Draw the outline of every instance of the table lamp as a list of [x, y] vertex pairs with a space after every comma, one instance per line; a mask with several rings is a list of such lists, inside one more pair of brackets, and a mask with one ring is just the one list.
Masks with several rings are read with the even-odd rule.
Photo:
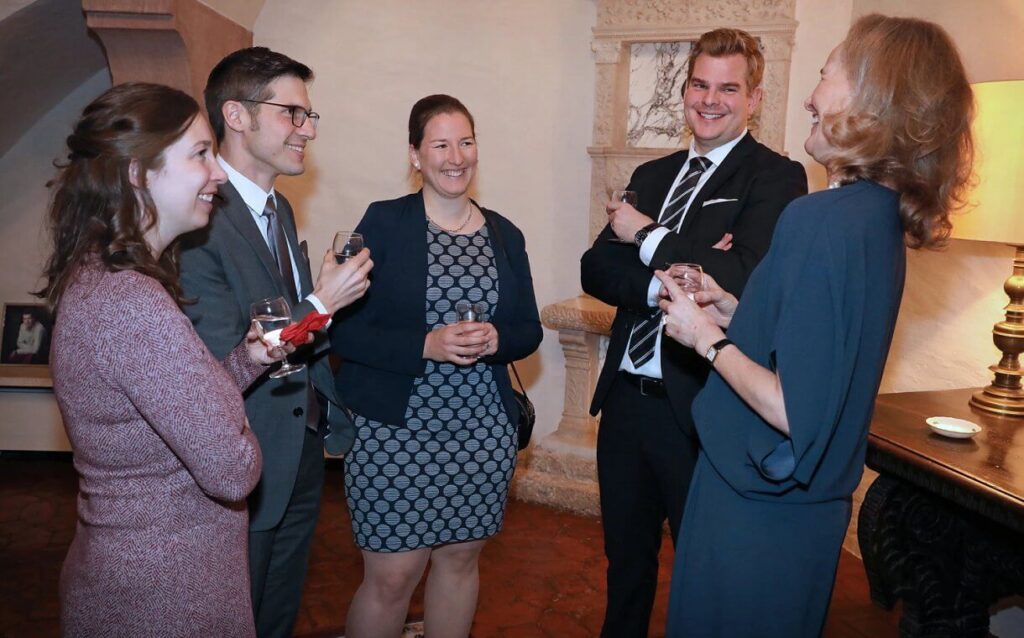
[[974, 126], [976, 161], [975, 165], [976, 183], [967, 200], [969, 206], [977, 205], [966, 214], [954, 218], [953, 238], [1004, 243], [1015, 247], [1012, 275], [1004, 282], [1004, 290], [1009, 297], [1005, 319], [993, 326], [993, 341], [1003, 355], [997, 364], [989, 367], [995, 375], [992, 383], [972, 396], [970, 403], [975, 409], [995, 415], [1024, 418], [1024, 392], [1019, 354], [1024, 353], [1024, 120], [1019, 113], [1024, 100], [1024, 80], [980, 83], [973, 85], [977, 106], [977, 114]]

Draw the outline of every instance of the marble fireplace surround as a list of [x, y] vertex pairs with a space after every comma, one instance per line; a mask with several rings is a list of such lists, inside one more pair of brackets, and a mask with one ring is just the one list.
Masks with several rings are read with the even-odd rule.
[[[599, 0], [597, 21], [592, 42], [596, 72], [593, 136], [593, 146], [586, 149], [592, 160], [588, 231], [591, 242], [606, 224], [604, 205], [611, 190], [623, 188], [637, 165], [668, 153], [670, 149], [629, 146], [627, 139], [629, 113], [631, 52], [634, 44], [692, 42], [706, 31], [725, 26], [744, 29], [760, 40], [766, 61], [763, 102], [751, 125], [751, 132], [763, 143], [781, 153], [783, 147], [790, 64], [795, 31], [795, 0]], [[513, 490], [517, 498], [551, 505], [590, 515], [599, 515], [596, 463], [596, 442], [599, 419], [589, 415], [588, 408], [604, 357], [614, 309], [585, 294], [543, 307], [541, 318], [545, 326], [558, 332], [565, 357], [565, 383], [563, 412], [556, 431], [533, 444], [522, 458]], [[678, 148], [688, 147], [690, 138], [681, 134]]]

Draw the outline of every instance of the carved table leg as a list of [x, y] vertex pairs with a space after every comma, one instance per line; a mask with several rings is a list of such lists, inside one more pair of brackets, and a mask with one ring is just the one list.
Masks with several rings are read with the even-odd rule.
[[899, 633], [905, 638], [986, 638], [989, 634], [989, 606], [1003, 597], [1024, 591], [1024, 548], [1019, 537], [1008, 529], [910, 484], [883, 474], [869, 487], [860, 513], [858, 535], [873, 602], [889, 610], [898, 598], [903, 602]]

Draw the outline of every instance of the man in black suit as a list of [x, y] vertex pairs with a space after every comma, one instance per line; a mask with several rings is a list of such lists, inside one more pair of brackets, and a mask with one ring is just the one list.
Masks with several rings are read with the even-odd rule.
[[637, 208], [622, 202], [608, 202], [609, 223], [581, 260], [582, 283], [584, 291], [617, 308], [605, 362], [591, 406], [592, 414], [602, 413], [597, 448], [599, 483], [608, 572], [608, 597], [602, 636], [609, 638], [646, 637], [656, 588], [662, 526], [667, 517], [675, 543], [698, 447], [689, 406], [706, 379], [709, 365], [700, 355], [662, 338], [657, 298], [661, 287], [652, 273], [673, 263], [697, 263], [731, 293], [739, 295], [748, 277], [767, 250], [779, 214], [791, 200], [807, 192], [805, 169], [755, 141], [747, 131], [747, 121], [760, 103], [764, 60], [755, 39], [741, 30], [721, 29], [704, 34], [691, 48], [683, 100], [685, 119], [694, 136], [690, 148], [639, 166], [626, 189], [638, 192]]
[[[220, 146], [218, 160], [229, 179], [219, 190], [219, 204], [208, 227], [183, 239], [181, 282], [186, 296], [197, 300], [184, 308], [202, 339], [219, 359], [228, 353], [249, 329], [249, 305], [264, 298], [285, 297], [292, 307], [292, 319], [297, 321], [310, 312], [333, 313], [361, 297], [369, 285], [367, 273], [372, 266], [367, 250], [339, 266], [328, 250], [314, 286], [304, 243], [298, 241], [293, 213], [287, 199], [273, 187], [278, 176], [302, 174], [306, 145], [315, 138], [318, 115], [312, 111], [306, 85], [313, 72], [305, 65], [263, 47], [238, 50], [224, 58], [211, 72], [205, 92], [207, 111]], [[354, 427], [338, 400], [326, 355], [328, 347], [325, 333], [288, 358], [307, 367], [301, 371], [278, 379], [262, 377], [245, 394], [247, 416], [261, 446], [264, 472], [250, 497], [249, 570], [256, 630], [260, 638], [291, 636], [300, 603], [311, 541], [317, 519], [324, 473], [324, 446], [332, 453], [347, 452], [354, 440]]]

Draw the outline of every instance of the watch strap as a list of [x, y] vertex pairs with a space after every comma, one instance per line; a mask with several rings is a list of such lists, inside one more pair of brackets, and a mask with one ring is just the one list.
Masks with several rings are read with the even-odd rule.
[[634, 234], [634, 242], [637, 247], [641, 246], [651, 232], [660, 226], [656, 221], [643, 227]]
[[705, 358], [710, 362], [713, 363], [719, 352], [727, 346], [730, 345], [734, 345], [732, 341], [727, 338], [723, 338], [710, 346], [705, 354]]

